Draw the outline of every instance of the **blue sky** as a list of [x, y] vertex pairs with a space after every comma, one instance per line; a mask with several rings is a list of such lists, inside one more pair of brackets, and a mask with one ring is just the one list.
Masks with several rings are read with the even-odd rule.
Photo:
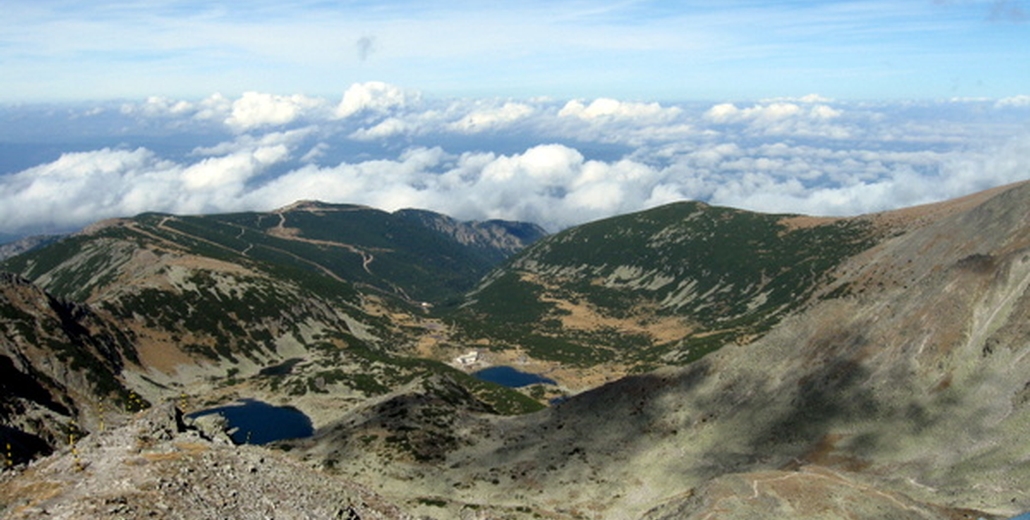
[[504, 96], [615, 97], [640, 100], [751, 99], [815, 92], [838, 99], [1002, 97], [1020, 94], [1030, 80], [1030, 9], [1024, 0], [719, 1], [551, 1], [502, 2], [438, 1], [244, 2], [7, 0], [0, 21], [0, 102], [135, 98], [157, 95], [196, 99], [217, 92], [232, 96], [249, 90], [334, 96], [351, 84], [375, 80], [418, 88], [434, 96]]
[[365, 204], [389, 210], [415, 206], [466, 219], [500, 218], [535, 222], [555, 231], [587, 221], [686, 199], [765, 212], [852, 215], [938, 201], [1030, 177], [1030, 0], [924, 0], [653, 2], [638, 1], [450, 2], [367, 1], [241, 2], [5, 0], [0, 12], [0, 242], [29, 234], [70, 232], [101, 219], [154, 211], [184, 214], [273, 209], [303, 199]]

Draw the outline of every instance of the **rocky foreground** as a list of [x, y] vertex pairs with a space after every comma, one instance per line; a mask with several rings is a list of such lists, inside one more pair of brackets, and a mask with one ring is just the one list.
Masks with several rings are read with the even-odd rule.
[[170, 402], [141, 413], [122, 426], [90, 435], [47, 458], [0, 473], [0, 519], [71, 519], [94, 518], [149, 519], [209, 518], [232, 519], [336, 519], [355, 520], [411, 518], [366, 489], [301, 464], [281, 452], [255, 446], [234, 446], [220, 431], [184, 422], [180, 412]]

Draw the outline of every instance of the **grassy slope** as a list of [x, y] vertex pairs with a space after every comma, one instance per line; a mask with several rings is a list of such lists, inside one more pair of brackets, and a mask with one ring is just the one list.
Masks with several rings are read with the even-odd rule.
[[[694, 203], [680, 203], [591, 223], [546, 238], [523, 252], [487, 280], [455, 315], [473, 337], [491, 337], [527, 348], [534, 357], [583, 364], [614, 360], [655, 363], [671, 352], [680, 352], [675, 361], [689, 362], [727, 343], [761, 335], [786, 314], [804, 304], [818, 288], [830, 281], [827, 274], [842, 261], [874, 244], [872, 226], [863, 220], [839, 220], [819, 225], [790, 229], [782, 221], [789, 216], [761, 214]], [[665, 317], [678, 317], [692, 332], [674, 341], [662, 341], [648, 335], [603, 325], [633, 318], [644, 323]], [[598, 319], [598, 327], [570, 329], [563, 320], [571, 307], [588, 308]]]

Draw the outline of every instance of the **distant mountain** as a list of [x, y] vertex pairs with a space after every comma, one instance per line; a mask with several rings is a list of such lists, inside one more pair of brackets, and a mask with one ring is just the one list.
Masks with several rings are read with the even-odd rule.
[[[134, 218], [103, 222], [64, 240], [62, 246], [34, 252], [6, 263], [6, 269], [24, 273], [31, 278], [55, 279], [53, 290], [72, 298], [89, 299], [92, 291], [102, 290], [104, 280], [96, 279], [85, 285], [71, 281], [78, 273], [73, 265], [60, 265], [84, 245], [95, 254], [104, 255], [104, 250], [98, 243], [136, 246], [140, 244], [165, 244], [193, 255], [246, 265], [271, 265], [312, 273], [414, 302], [436, 302], [462, 294], [493, 266], [511, 254], [545, 235], [539, 226], [501, 221], [461, 222], [431, 212], [410, 210], [391, 213], [360, 206], [336, 205], [304, 201], [274, 212], [194, 216], [146, 214]], [[112, 273], [120, 265], [115, 261], [103, 268]]]
[[4, 260], [11, 257], [28, 252], [56, 241], [60, 239], [62, 235], [35, 235], [0, 244], [0, 261]]

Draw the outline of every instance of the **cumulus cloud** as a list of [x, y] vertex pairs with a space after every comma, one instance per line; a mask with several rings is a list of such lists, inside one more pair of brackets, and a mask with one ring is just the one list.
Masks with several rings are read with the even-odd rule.
[[250, 181], [270, 167], [289, 159], [291, 150], [281, 139], [264, 139], [245, 145], [222, 149], [219, 155], [202, 158], [192, 163], [181, 163], [161, 158], [152, 151], [144, 148], [125, 150], [107, 148], [89, 152], [66, 153], [55, 161], [0, 178], [0, 227], [9, 232], [23, 232], [27, 230], [66, 230], [81, 227], [99, 219], [156, 211], [191, 214], [236, 209]]
[[0, 178], [0, 221], [5, 229], [12, 232], [34, 228], [63, 230], [84, 225], [96, 219], [160, 208], [166, 205], [177, 167], [174, 163], [162, 160], [146, 149], [114, 150], [105, 148], [99, 151], [64, 154], [56, 161]]
[[416, 133], [419, 129], [418, 125], [400, 118], [395, 117], [391, 117], [377, 123], [371, 127], [358, 129], [351, 133], [348, 137], [355, 140], [364, 141], [375, 141], [406, 134]]
[[219, 123], [239, 133], [264, 127], [285, 125], [305, 117], [311, 117], [315, 119], [327, 119], [326, 115], [330, 114], [329, 103], [322, 99], [299, 95], [284, 96], [255, 92], [246, 92], [240, 97], [234, 100], [217, 93], [199, 101], [176, 100], [162, 97], [151, 97], [140, 103], [126, 103], [121, 106], [121, 113], [125, 115], [147, 118], [186, 120]]
[[419, 101], [420, 95], [386, 83], [373, 81], [359, 84], [354, 84], [346, 90], [341, 101], [336, 109], [336, 118], [347, 118], [365, 112], [369, 112], [381, 114], [386, 113], [393, 109], [406, 107]]
[[396, 160], [372, 161], [321, 168], [311, 166], [297, 169], [247, 194], [248, 205], [276, 207], [316, 194], [319, 198], [363, 203], [389, 210], [411, 207], [428, 208], [469, 219], [499, 218], [533, 221], [555, 230], [589, 219], [637, 209], [649, 199], [652, 189], [645, 180], [656, 174], [652, 168], [632, 161], [603, 162], [586, 160], [579, 151], [563, 145], [552, 144], [536, 146], [518, 154], [467, 153], [454, 157], [439, 148], [409, 150]]
[[790, 119], [803, 119], [823, 121], [839, 117], [841, 112], [826, 105], [820, 104], [809, 107], [803, 107], [795, 103], [775, 102], [765, 105], [757, 104], [749, 108], [741, 109], [730, 103], [715, 105], [706, 113], [706, 117], [713, 122], [722, 124], [748, 121], [767, 125]]
[[184, 100], [173, 100], [168, 98], [157, 96], [150, 96], [143, 103], [137, 104], [131, 104], [127, 103], [122, 105], [121, 110], [123, 114], [137, 114], [149, 117], [167, 117], [178, 116], [194, 112], [196, 109], [195, 104]]
[[735, 104], [729, 103], [718, 104], [712, 107], [703, 116], [709, 122], [722, 125], [745, 124], [752, 132], [776, 135], [817, 135], [825, 137], [841, 139], [850, 137], [851, 133], [845, 127], [833, 124], [832, 121], [840, 117], [843, 111], [821, 103], [812, 103], [800, 104], [791, 102], [777, 101], [764, 104], [756, 104], [748, 108], [738, 108]]
[[231, 113], [224, 123], [237, 130], [244, 131], [264, 126], [272, 126], [283, 125], [294, 121], [305, 114], [324, 108], [326, 102], [322, 100], [301, 95], [283, 96], [254, 92], [245, 92], [241, 98], [232, 103]]
[[608, 98], [599, 98], [587, 105], [578, 100], [569, 101], [559, 112], [560, 117], [575, 117], [586, 120], [615, 119], [641, 120], [649, 122], [658, 122], [665, 121], [675, 118], [682, 111], [676, 107], [663, 108], [659, 103], [646, 103], [624, 102]]
[[528, 117], [534, 113], [535, 109], [528, 104], [511, 102], [506, 102], [503, 106], [476, 110], [469, 112], [460, 119], [445, 126], [450, 130], [462, 133], [473, 133], [501, 128]]
[[800, 97], [784, 97], [770, 98], [761, 100], [761, 103], [786, 102], [811, 104], [820, 103], [833, 103], [833, 99], [815, 93], [811, 93]]
[[685, 118], [683, 109], [676, 106], [663, 106], [658, 103], [647, 103], [629, 102], [606, 98], [600, 98], [586, 104], [579, 100], [568, 101], [557, 112], [557, 120], [548, 124], [544, 131], [550, 128], [559, 128], [562, 135], [575, 136], [582, 140], [624, 144], [631, 146], [642, 146], [648, 143], [681, 139], [696, 133], [693, 125]]
[[236, 136], [234, 140], [221, 142], [209, 147], [197, 147], [192, 150], [191, 155], [196, 156], [221, 156], [264, 147], [275, 147], [282, 146], [288, 149], [293, 149], [300, 145], [303, 140], [315, 132], [314, 128], [309, 127], [294, 130], [271, 132], [258, 136], [246, 134]]

